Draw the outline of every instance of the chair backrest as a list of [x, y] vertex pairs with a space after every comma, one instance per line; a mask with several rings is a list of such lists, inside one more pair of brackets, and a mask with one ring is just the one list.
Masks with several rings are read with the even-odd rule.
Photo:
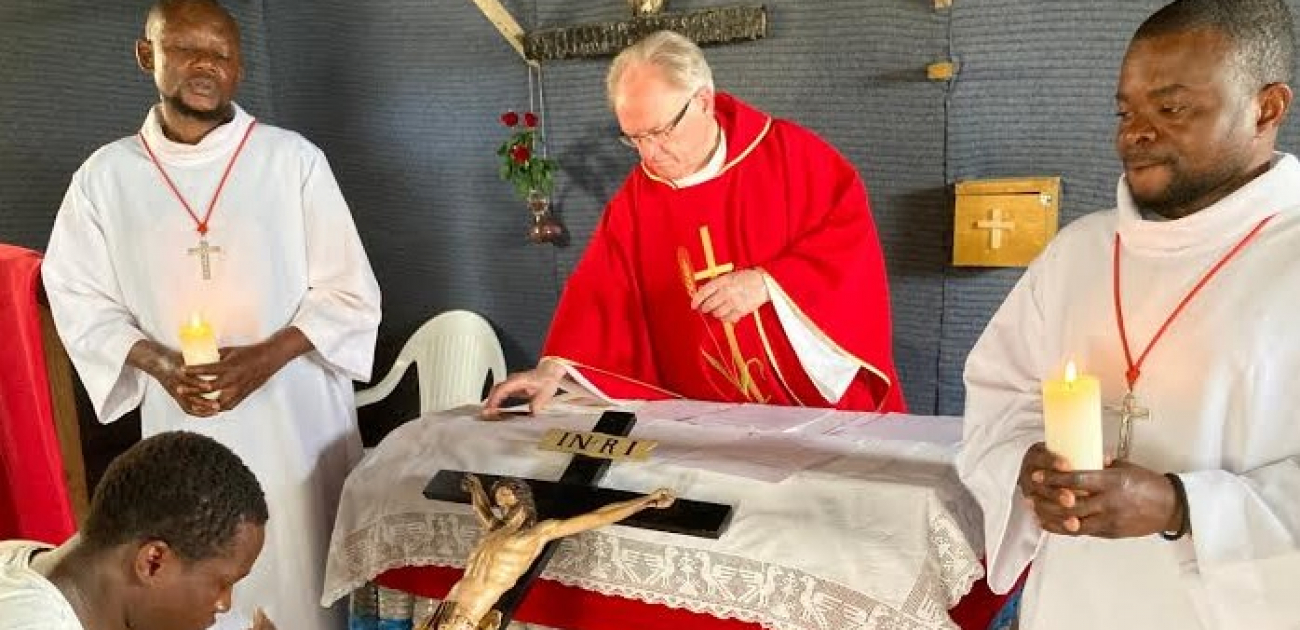
[[416, 364], [419, 385], [421, 414], [481, 402], [485, 381], [490, 377], [493, 385], [506, 377], [506, 367], [503, 352], [498, 339], [490, 324], [476, 313], [460, 310], [441, 313], [421, 326], [407, 341], [390, 371], [375, 388], [358, 393], [357, 404], [361, 406], [377, 401], [391, 392], [411, 364]]

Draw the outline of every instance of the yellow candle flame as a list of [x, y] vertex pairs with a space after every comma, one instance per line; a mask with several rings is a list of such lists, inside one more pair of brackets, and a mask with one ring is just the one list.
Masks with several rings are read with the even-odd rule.
[[194, 328], [199, 328], [204, 326], [203, 320], [201, 316], [198, 312], [193, 312], [190, 318], [189, 323], [189, 327]]
[[1078, 378], [1077, 368], [1073, 360], [1067, 362], [1065, 370], [1065, 378], [1066, 383], [1074, 383]]

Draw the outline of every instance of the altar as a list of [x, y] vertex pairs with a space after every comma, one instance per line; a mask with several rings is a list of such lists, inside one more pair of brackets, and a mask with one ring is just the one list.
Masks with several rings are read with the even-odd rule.
[[[669, 401], [640, 406], [633, 438], [658, 442], [648, 461], [614, 462], [600, 486], [638, 492], [669, 486], [683, 498], [733, 505], [732, 520], [720, 539], [710, 540], [616, 525], [565, 539], [516, 617], [520, 621], [573, 630], [723, 628], [769, 628], [775, 630], [957, 628], [948, 611], [983, 576], [978, 550], [982, 548], [979, 508], [958, 481], [952, 465], [961, 419]], [[597, 416], [573, 409], [499, 422], [478, 421], [475, 408], [429, 414], [400, 426], [367, 456], [346, 481], [330, 546], [322, 603], [332, 603], [371, 581], [424, 597], [441, 597], [454, 582], [480, 531], [468, 505], [427, 500], [421, 491], [438, 470], [460, 470], [538, 479], [556, 479], [571, 456], [535, 448], [548, 430], [590, 431]]]

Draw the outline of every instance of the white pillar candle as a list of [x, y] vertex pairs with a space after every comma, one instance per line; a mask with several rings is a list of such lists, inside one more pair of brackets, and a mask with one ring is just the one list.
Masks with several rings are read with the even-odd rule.
[[1046, 379], [1042, 385], [1046, 445], [1049, 451], [1067, 460], [1072, 470], [1099, 470], [1104, 467], [1100, 393], [1100, 386], [1096, 377], [1078, 373], [1072, 360], [1067, 365], [1063, 379]]
[[[201, 365], [219, 362], [220, 358], [215, 334], [212, 327], [196, 312], [186, 324], [180, 328], [180, 339], [181, 351], [186, 366]], [[219, 396], [219, 392], [212, 392], [202, 396], [213, 401]]]

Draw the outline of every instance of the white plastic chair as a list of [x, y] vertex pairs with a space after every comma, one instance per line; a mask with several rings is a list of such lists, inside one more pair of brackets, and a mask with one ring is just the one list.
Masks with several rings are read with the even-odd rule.
[[485, 380], [490, 372], [493, 385], [507, 376], [504, 355], [498, 339], [490, 324], [478, 314], [462, 310], [441, 313], [424, 324], [408, 339], [391, 369], [377, 385], [356, 393], [356, 406], [360, 407], [374, 403], [388, 396], [400, 381], [411, 363], [416, 363], [420, 396], [420, 413], [426, 413], [481, 402]]

